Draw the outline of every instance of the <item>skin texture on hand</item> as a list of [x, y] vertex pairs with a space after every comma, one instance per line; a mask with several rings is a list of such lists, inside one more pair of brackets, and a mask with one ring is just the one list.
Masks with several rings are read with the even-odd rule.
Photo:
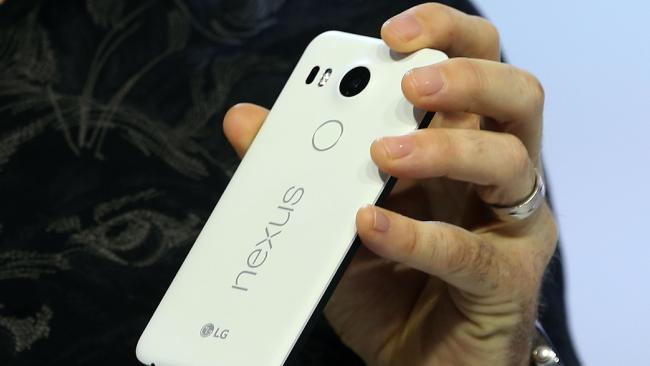
[[[487, 21], [439, 4], [429, 3], [414, 7], [388, 20], [381, 29], [382, 38], [393, 49], [400, 52], [410, 52], [426, 47], [444, 50], [451, 58], [444, 62], [413, 70], [405, 75], [402, 84], [403, 94], [415, 107], [437, 112], [430, 127], [404, 136], [388, 136], [375, 141], [368, 152], [381, 170], [400, 179], [383, 208], [368, 206], [357, 211], [356, 224], [363, 245], [355, 255], [326, 308], [326, 316], [341, 339], [370, 365], [528, 365], [541, 281], [557, 241], [556, 224], [548, 205], [544, 204], [534, 215], [522, 221], [505, 223], [494, 220], [486, 204], [513, 205], [525, 199], [533, 191], [536, 168], [540, 169], [540, 157], [544, 92], [538, 80], [527, 72], [499, 62], [499, 32]], [[224, 119], [225, 134], [237, 152], [243, 157], [269, 111], [249, 104], [240, 104], [230, 109]]]

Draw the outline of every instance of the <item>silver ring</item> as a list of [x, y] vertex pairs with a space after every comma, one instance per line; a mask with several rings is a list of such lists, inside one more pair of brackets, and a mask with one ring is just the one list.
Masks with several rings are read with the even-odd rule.
[[535, 186], [531, 194], [520, 203], [510, 206], [489, 205], [498, 219], [508, 222], [523, 220], [529, 217], [540, 207], [541, 207], [545, 199], [546, 193], [546, 188], [543, 179], [540, 174], [536, 170], [536, 181]]

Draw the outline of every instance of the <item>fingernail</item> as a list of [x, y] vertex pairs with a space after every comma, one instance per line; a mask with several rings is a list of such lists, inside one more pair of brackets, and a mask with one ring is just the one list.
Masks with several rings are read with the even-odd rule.
[[411, 70], [409, 73], [410, 80], [416, 92], [422, 96], [428, 96], [436, 93], [444, 86], [444, 81], [440, 72], [437, 67], [423, 67]]
[[390, 224], [389, 218], [377, 208], [374, 208], [374, 217], [373, 228], [375, 231], [384, 232], [388, 231]]
[[393, 159], [398, 159], [403, 157], [411, 153], [414, 147], [413, 135], [408, 134], [406, 135], [386, 137], [381, 138], [381, 142], [382, 142], [388, 156]]
[[421, 32], [421, 27], [416, 17], [409, 13], [402, 13], [392, 18], [385, 22], [383, 26], [388, 27], [395, 33], [395, 35], [403, 41], [406, 42], [410, 41], [417, 37]]

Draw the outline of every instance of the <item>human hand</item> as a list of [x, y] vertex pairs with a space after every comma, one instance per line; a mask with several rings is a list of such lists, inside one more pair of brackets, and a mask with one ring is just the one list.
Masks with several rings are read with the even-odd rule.
[[[557, 237], [555, 221], [546, 203], [526, 220], [504, 223], [493, 219], [486, 204], [513, 205], [529, 195], [534, 185], [536, 168], [540, 169], [540, 151], [544, 95], [538, 80], [528, 73], [500, 62], [499, 34], [489, 22], [442, 5], [429, 3], [417, 6], [393, 18], [382, 26], [382, 38], [393, 49], [400, 52], [410, 52], [426, 47], [440, 49], [450, 54], [451, 60], [411, 71], [402, 80], [403, 93], [416, 107], [437, 112], [429, 128], [405, 136], [381, 138], [371, 145], [370, 155], [380, 169], [400, 179], [384, 208], [366, 207], [359, 210], [355, 221], [363, 245], [356, 253], [326, 308], [326, 316], [343, 341], [370, 365], [528, 365], [539, 291], [544, 271], [555, 248]], [[232, 108], [224, 118], [224, 132], [238, 153], [243, 156], [269, 111], [257, 106], [242, 103]]]

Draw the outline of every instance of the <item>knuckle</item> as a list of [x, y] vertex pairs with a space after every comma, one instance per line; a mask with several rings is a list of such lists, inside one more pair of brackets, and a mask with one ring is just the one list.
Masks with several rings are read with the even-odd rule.
[[491, 139], [486, 138], [484, 134], [469, 133], [465, 133], [464, 137], [468, 143], [469, 142], [468, 146], [470, 150], [469, 154], [473, 156], [483, 156], [484, 154], [488, 154], [495, 148], [494, 143]]
[[415, 222], [411, 220], [407, 220], [407, 230], [409, 234], [405, 242], [403, 255], [408, 258], [412, 258], [417, 255], [417, 248], [421, 241], [421, 235], [420, 231], [416, 226]]
[[511, 165], [511, 169], [509, 170], [512, 175], [505, 178], [507, 179], [511, 179], [515, 177], [519, 177], [523, 174], [526, 174], [531, 171], [531, 161], [526, 147], [520, 139], [514, 135], [510, 134], [505, 134], [507, 155]]
[[489, 45], [490, 44], [498, 49], [500, 48], [500, 34], [498, 29], [495, 24], [489, 21], [484, 18], [481, 18], [483, 22], [483, 32], [487, 37]]
[[444, 242], [442, 236], [439, 232], [433, 230], [427, 232], [425, 240], [426, 240], [428, 251], [428, 261], [433, 267], [437, 267], [441, 260], [441, 248], [445, 248]]
[[491, 56], [496, 59], [500, 59], [500, 40], [501, 38], [500, 33], [496, 25], [484, 18], [476, 16], [478, 20], [480, 31], [484, 38], [486, 42], [483, 42], [485, 49], [484, 53]]
[[481, 100], [483, 95], [489, 88], [489, 79], [484, 70], [476, 61], [468, 58], [453, 58], [450, 63], [455, 76], [462, 76], [461, 82], [456, 84], [463, 92], [469, 100], [469, 104], [465, 111], [466, 113], [471, 111], [471, 106]]
[[[482, 192], [482, 198], [488, 203], [509, 204], [521, 200], [520, 193], [525, 197], [531, 192], [526, 190], [533, 188], [527, 186], [528, 182], [534, 169], [526, 147], [522, 141], [514, 135], [505, 133], [501, 136], [503, 144], [499, 144], [501, 149], [500, 156], [503, 163], [503, 168], [498, 170], [498, 174], [495, 175], [494, 180], [487, 189]], [[526, 182], [526, 187], [522, 186], [524, 179]]]
[[443, 14], [446, 16], [450, 17], [451, 12], [452, 8], [443, 4], [435, 2], [428, 2], [417, 6], [415, 6], [423, 11], [421, 12], [432, 14]]
[[455, 39], [457, 32], [457, 19], [456, 14], [458, 11], [446, 5], [434, 2], [429, 2], [415, 7], [419, 8], [426, 17], [434, 19], [436, 27], [435, 34], [429, 35], [441, 41], [440, 48], [448, 48]]
[[[431, 138], [428, 144], [429, 148], [434, 149], [430, 157], [427, 157], [431, 165], [435, 165], [436, 170], [440, 176], [445, 176], [449, 174], [450, 167], [449, 162], [453, 161], [456, 154], [456, 149], [449, 132], [443, 129], [428, 129]], [[433, 162], [430, 160], [436, 160]]]
[[500, 183], [509, 183], [513, 178], [520, 177], [529, 173], [532, 168], [532, 163], [528, 154], [528, 150], [522, 141], [517, 136], [510, 134], [503, 134], [504, 144], [504, 156], [509, 165], [507, 172], [503, 178], [505, 180]]
[[543, 110], [545, 99], [545, 91], [543, 86], [540, 80], [534, 75], [524, 70], [521, 74], [523, 79], [523, 83], [525, 87], [525, 93], [528, 97], [529, 106], [533, 111], [538, 112]]
[[[441, 231], [433, 229], [430, 222], [421, 222], [411, 221], [412, 233], [409, 246], [411, 250], [407, 250], [411, 256], [423, 256], [419, 259], [427, 266], [440, 269], [447, 272], [450, 247], [445, 233]], [[417, 252], [419, 246], [425, 250]]]

